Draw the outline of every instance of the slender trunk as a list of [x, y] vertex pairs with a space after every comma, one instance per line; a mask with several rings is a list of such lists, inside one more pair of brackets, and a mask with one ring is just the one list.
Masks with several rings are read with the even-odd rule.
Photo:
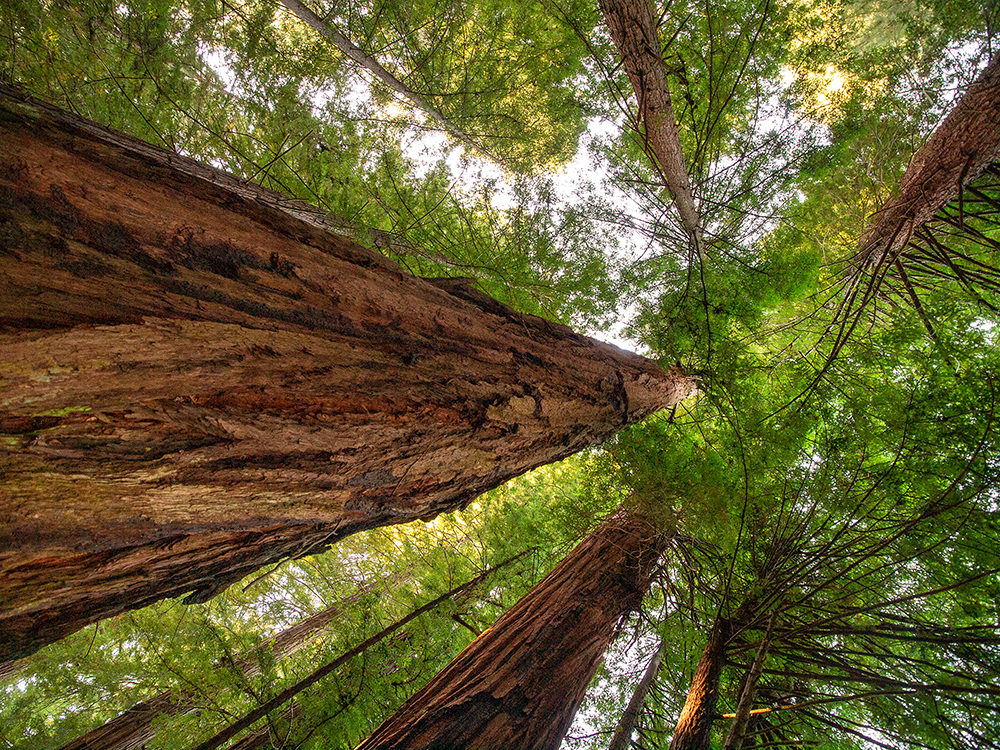
[[452, 589], [408, 614], [360, 644], [319, 668], [306, 677], [282, 691], [271, 699], [229, 725], [212, 737], [197, 746], [196, 750], [214, 750], [274, 710], [282, 706], [302, 692], [333, 672], [350, 659], [364, 652], [368, 648], [384, 639], [417, 617], [435, 608], [441, 604], [473, 589], [495, 571], [510, 564], [523, 556], [527, 551], [516, 555], [489, 569], [467, 582]]
[[643, 676], [640, 681], [618, 723], [607, 750], [627, 750], [631, 745], [631, 740], [638, 718], [649, 692], [656, 680], [665, 643], [661, 640], [656, 651], [648, 664]]
[[[197, 704], [187, 692], [168, 689], [151, 699], [137, 703], [118, 716], [62, 746], [59, 750], [131, 750], [141, 747], [156, 735], [154, 720], [160, 716], [174, 716], [196, 710]], [[375, 586], [366, 586], [353, 594], [261, 642], [257, 649], [269, 649], [277, 662], [293, 654], [330, 627], [332, 623], [343, 615], [346, 607], [356, 603], [360, 598], [374, 590]], [[259, 675], [259, 661], [244, 656], [236, 658], [231, 666], [247, 678]], [[226, 666], [217, 664], [217, 669]]]
[[600, 6], [612, 39], [620, 55], [637, 100], [639, 117], [645, 130], [645, 141], [647, 150], [660, 171], [680, 216], [681, 223], [698, 254], [704, 259], [705, 252], [700, 219], [695, 205], [673, 108], [657, 27], [650, 0], [600, 0]]
[[451, 747], [469, 750], [544, 750], [558, 747], [623, 616], [641, 602], [666, 542], [665, 535], [643, 516], [621, 510], [586, 538], [557, 567], [379, 727], [356, 750]]
[[930, 220], [942, 207], [958, 198], [963, 187], [974, 181], [992, 164], [1000, 160], [1000, 55], [995, 55], [988, 66], [970, 87], [917, 154], [913, 156], [901, 181], [899, 195], [878, 211], [861, 241], [858, 262], [859, 269], [893, 262], [916, 229]]
[[720, 679], [725, 662], [727, 644], [731, 631], [731, 620], [719, 616], [713, 627], [703, 654], [697, 666], [695, 674], [670, 744], [670, 750], [708, 750], [710, 743], [710, 735], [718, 700]]
[[[274, 748], [278, 750], [288, 747], [297, 747], [301, 745], [288, 744], [292, 734], [296, 733], [295, 741], [300, 744], [304, 742], [302, 731], [296, 731], [296, 722], [300, 719], [306, 719], [305, 726], [310, 730], [306, 737], [327, 721], [350, 707], [351, 702], [342, 703], [332, 716], [304, 716], [294, 697], [286, 705], [276, 719], [269, 718], [265, 724], [257, 729], [247, 733], [244, 737], [230, 745], [228, 750], [259, 750], [263, 748]], [[383, 675], [394, 674], [400, 667], [390, 660], [380, 668]], [[397, 632], [389, 638], [390, 641], [407, 640], [412, 637], [410, 633], [404, 630]]]
[[741, 750], [751, 715], [752, 704], [768, 653], [771, 641], [771, 636], [777, 617], [778, 611], [776, 608], [772, 613], [766, 632], [760, 643], [756, 656], [746, 677], [744, 686], [739, 698], [736, 712], [723, 746], [723, 750]]
[[342, 53], [367, 70], [393, 91], [402, 96], [427, 115], [445, 131], [467, 146], [492, 160], [502, 164], [502, 159], [487, 150], [461, 129], [457, 127], [436, 108], [422, 95], [408, 86], [383, 67], [375, 58], [357, 46], [342, 34], [328, 21], [320, 17], [299, 0], [281, 0], [282, 5], [302, 21], [308, 25], [329, 41]]
[[563, 458], [688, 395], [694, 384], [679, 374], [536, 317], [516, 313], [460, 280], [414, 278], [372, 251], [326, 231], [327, 223], [308, 207], [180, 156], [109, 131], [4, 88], [0, 90], [0, 253], [0, 535], [0, 661], [25, 655], [98, 619], [191, 591], [188, 601], [205, 601], [239, 578], [267, 564], [320, 551], [349, 533], [464, 508], [476, 495], [532, 468]]
[[[238, 741], [229, 746], [229, 750], [260, 750], [270, 748], [281, 748], [286, 745], [281, 738], [275, 737], [274, 729], [270, 723], [257, 730], [248, 734]], [[281, 729], [287, 731], [291, 728], [291, 724], [300, 713], [297, 702], [292, 698], [287, 707], [282, 710], [276, 722]]]

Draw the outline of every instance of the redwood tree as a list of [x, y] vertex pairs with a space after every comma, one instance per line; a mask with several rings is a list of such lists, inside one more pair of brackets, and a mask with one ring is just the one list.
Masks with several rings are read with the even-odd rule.
[[485, 750], [537, 750], [558, 748], [610, 641], [615, 634], [622, 616], [639, 605], [669, 539], [649, 517], [622, 509], [591, 533], [549, 574], [446, 667], [358, 746], [358, 750], [446, 747]]
[[719, 694], [720, 681], [726, 658], [726, 647], [732, 631], [732, 622], [729, 618], [718, 617], [713, 625], [705, 648], [699, 661], [683, 708], [674, 731], [669, 750], [703, 750], [709, 747], [709, 739]]
[[[995, 250], [997, 241], [976, 231], [971, 220], [966, 227], [964, 196], [967, 191], [985, 205], [971, 212], [970, 219], [981, 213], [995, 218], [997, 197], [977, 191], [976, 182], [991, 171], [995, 173], [1000, 162], [1000, 55], [995, 55], [924, 144], [911, 158], [896, 194], [872, 216], [849, 263], [844, 283], [827, 333], [832, 335], [833, 344], [824, 372], [868, 313], [875, 320], [879, 301], [895, 293], [913, 306], [933, 340], [938, 338], [933, 321], [923, 308], [920, 297], [942, 279], [955, 278], [983, 304], [976, 286], [996, 287], [997, 271], [992, 262], [982, 262], [957, 253], [936, 238], [934, 225], [950, 217], [955, 225], [949, 229], [950, 240], [965, 235]], [[952, 218], [945, 209], [948, 204], [955, 204]]]
[[702, 223], [695, 203], [673, 107], [657, 25], [650, 0], [600, 0], [600, 6], [609, 32], [620, 56], [637, 101], [638, 117], [644, 129], [643, 142], [650, 159], [658, 169], [677, 209], [681, 224], [688, 235], [692, 248], [703, 257], [705, 253]]
[[296, 202], [177, 155], [83, 121], [6, 88], [0, 91], [0, 227], [4, 260], [0, 267], [0, 361], [2, 368], [0, 488], [0, 660], [19, 657], [103, 617], [193, 591], [188, 601], [203, 601], [261, 565], [320, 551], [345, 535], [383, 525], [435, 517], [532, 468], [565, 457], [688, 395], [694, 385], [680, 374], [533, 316], [520, 314], [477, 291], [466, 279], [415, 279], [375, 252], [329, 232], [321, 215]]

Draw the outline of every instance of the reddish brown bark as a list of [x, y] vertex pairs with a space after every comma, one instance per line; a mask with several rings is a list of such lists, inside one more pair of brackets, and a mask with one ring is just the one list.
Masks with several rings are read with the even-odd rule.
[[719, 693], [719, 686], [722, 670], [725, 664], [726, 648], [731, 631], [731, 621], [724, 618], [717, 618], [695, 672], [690, 689], [670, 743], [670, 750], [707, 750], [710, 746], [710, 735]]
[[173, 691], [165, 691], [154, 698], [136, 704], [120, 715], [91, 731], [60, 747], [60, 750], [141, 750], [155, 735], [154, 720], [160, 717], [190, 713], [194, 708], [187, 696], [178, 694]]
[[192, 161], [87, 123], [3, 88], [0, 107], [0, 372], [0, 660], [21, 656], [100, 618], [190, 591], [201, 602], [261, 565], [320, 551], [348, 533], [423, 518], [466, 506], [476, 495], [534, 467], [560, 459], [691, 393], [692, 381], [619, 349], [573, 334], [568, 328], [514, 312], [460, 280], [418, 280], [367, 248], [333, 234], [307, 207]]
[[0, 662], [0, 682], [6, 682], [13, 681], [16, 677], [27, 669], [28, 664], [26, 659], [17, 659], [3, 662]]
[[694, 200], [673, 108], [657, 27], [650, 0], [600, 0], [600, 6], [612, 39], [618, 51], [637, 100], [639, 117], [645, 132], [645, 143], [650, 156], [659, 169], [681, 219], [681, 223], [699, 254], [704, 252], [701, 226]]
[[640, 603], [667, 539], [652, 523], [638, 515], [621, 510], [591, 534], [523, 598], [360, 744], [356, 750], [401, 750], [405, 748], [462, 748], [466, 750], [540, 750], [557, 748], [623, 615]]
[[996, 55], [920, 150], [912, 159], [901, 181], [899, 195], [883, 207], [873, 218], [860, 243], [859, 267], [893, 262], [899, 251], [905, 246], [914, 230], [926, 223], [944, 206], [957, 198], [962, 188], [975, 180], [992, 164], [1000, 160], [1000, 55]]

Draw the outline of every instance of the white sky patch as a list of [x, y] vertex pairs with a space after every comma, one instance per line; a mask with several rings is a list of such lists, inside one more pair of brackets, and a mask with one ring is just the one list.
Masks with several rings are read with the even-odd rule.
[[[616, 683], [627, 683], [633, 688], [639, 683], [652, 655], [658, 644], [658, 637], [649, 633], [644, 633], [636, 640], [627, 644], [623, 650], [618, 644], [613, 644], [605, 653], [605, 666], [611, 679], [603, 677], [592, 683], [588, 691], [588, 697], [601, 696], [606, 700], [613, 698], [620, 701], [622, 711], [631, 696], [631, 692], [621, 693]], [[586, 742], [581, 738], [588, 738], [596, 732], [602, 718], [600, 705], [585, 699], [565, 737], [559, 750], [571, 750], [583, 746], [606, 747], [610, 738], [610, 734]]]
[[997, 339], [997, 329], [996, 322], [992, 320], [982, 319], [977, 319], [968, 325], [971, 329], [981, 333], [985, 341], [991, 345], [996, 343]]
[[199, 50], [201, 56], [205, 63], [210, 66], [213, 70], [221, 79], [227, 91], [234, 93], [238, 93], [237, 77], [235, 72], [227, 59], [226, 53], [222, 50], [205, 47]]

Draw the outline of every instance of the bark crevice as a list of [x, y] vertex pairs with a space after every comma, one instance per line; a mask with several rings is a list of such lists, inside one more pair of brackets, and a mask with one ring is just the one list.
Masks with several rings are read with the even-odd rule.
[[665, 372], [649, 361], [500, 304], [462, 280], [422, 280], [348, 239], [331, 234], [323, 217], [298, 202], [0, 88], [0, 194], [0, 225], [15, 238], [0, 269], [0, 396], [0, 596], [7, 605], [0, 619], [0, 660], [19, 657], [98, 619], [175, 595], [202, 602], [261, 566], [317, 552], [350, 533], [461, 509], [480, 493], [535, 467], [563, 458], [694, 392], [694, 383], [677, 371]]

